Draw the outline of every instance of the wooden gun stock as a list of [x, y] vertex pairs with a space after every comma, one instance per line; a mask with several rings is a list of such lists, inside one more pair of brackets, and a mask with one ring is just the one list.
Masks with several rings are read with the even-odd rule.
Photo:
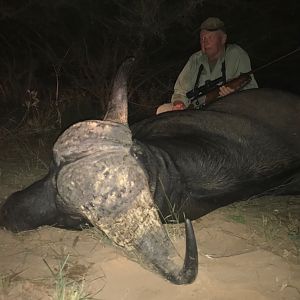
[[[229, 87], [237, 91], [241, 89], [247, 84], [251, 81], [251, 76], [252, 72], [247, 72], [249, 73], [244, 73], [240, 75], [240, 76], [229, 81], [224, 84], [223, 86]], [[208, 93], [206, 94], [205, 98], [204, 107], [208, 105], [217, 100], [217, 99], [220, 95], [219, 94], [219, 89], [220, 87], [219, 86], [217, 87]]]

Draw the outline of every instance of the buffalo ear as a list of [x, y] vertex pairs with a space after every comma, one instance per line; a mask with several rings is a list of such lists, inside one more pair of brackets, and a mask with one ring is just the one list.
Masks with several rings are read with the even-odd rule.
[[133, 63], [136, 59], [134, 57], [130, 57], [123, 62], [119, 68], [115, 77], [113, 86], [111, 94], [110, 101], [108, 104], [108, 108], [105, 116], [103, 121], [110, 121], [123, 124], [125, 125], [128, 124], [128, 110], [127, 87], [127, 83], [129, 72]]

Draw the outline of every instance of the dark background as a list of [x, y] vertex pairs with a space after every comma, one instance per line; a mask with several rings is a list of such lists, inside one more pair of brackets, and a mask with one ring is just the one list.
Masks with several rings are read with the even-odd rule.
[[[152, 115], [158, 105], [170, 99], [174, 83], [180, 71], [191, 54], [199, 50], [199, 27], [202, 21], [210, 16], [218, 16], [225, 22], [230, 42], [237, 43], [249, 53], [253, 69], [298, 48], [300, 43], [300, 0], [279, 1], [237, 0], [187, 0], [183, 1], [169, 0], [69, 0], [30, 0], [16, 1], [0, 1], [0, 126], [7, 128], [18, 128], [31, 127], [36, 129], [59, 128], [63, 129], [72, 123], [86, 118], [101, 118], [105, 112], [113, 77], [120, 62], [128, 56], [133, 55], [138, 59], [129, 81], [130, 123]], [[299, 74], [300, 51], [291, 56], [256, 73], [256, 78], [260, 86], [283, 89], [300, 94]]]

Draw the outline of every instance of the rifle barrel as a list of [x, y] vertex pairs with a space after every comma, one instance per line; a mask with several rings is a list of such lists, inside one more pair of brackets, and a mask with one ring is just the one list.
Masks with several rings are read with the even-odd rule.
[[249, 74], [251, 74], [264, 68], [285, 58], [299, 51], [300, 51], [300, 47], [299, 47], [294, 50], [288, 53], [265, 64], [249, 72]]

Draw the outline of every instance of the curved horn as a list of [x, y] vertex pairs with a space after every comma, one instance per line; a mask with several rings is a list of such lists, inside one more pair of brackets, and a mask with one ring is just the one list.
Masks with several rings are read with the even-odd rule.
[[130, 68], [132, 65], [135, 59], [134, 57], [130, 57], [123, 62], [119, 68], [115, 77], [111, 95], [110, 101], [108, 105], [108, 109], [104, 118], [104, 121], [111, 121], [127, 125], [128, 121], [128, 111], [127, 88], [127, 80]]
[[[170, 257], [171, 252], [175, 252], [174, 246], [172, 244], [168, 236], [164, 236], [164, 240], [162, 244], [161, 241], [157, 240], [157, 236], [150, 237], [147, 235], [143, 237], [143, 241], [138, 245], [135, 245], [136, 250], [146, 258], [153, 267], [165, 278], [171, 282], [178, 285], [185, 284], [189, 284], [193, 282], [197, 276], [198, 272], [198, 254], [196, 241], [192, 224], [190, 220], [186, 218], [185, 222], [186, 240], [186, 249], [184, 262], [183, 267], [179, 267], [174, 257]], [[145, 240], [148, 243], [144, 243]]]
[[186, 242], [186, 247], [184, 264], [182, 268], [178, 274], [166, 274], [167, 279], [176, 284], [185, 284], [192, 283], [195, 279], [198, 273], [198, 256], [197, 245], [192, 224], [190, 220], [186, 218], [185, 222]]

